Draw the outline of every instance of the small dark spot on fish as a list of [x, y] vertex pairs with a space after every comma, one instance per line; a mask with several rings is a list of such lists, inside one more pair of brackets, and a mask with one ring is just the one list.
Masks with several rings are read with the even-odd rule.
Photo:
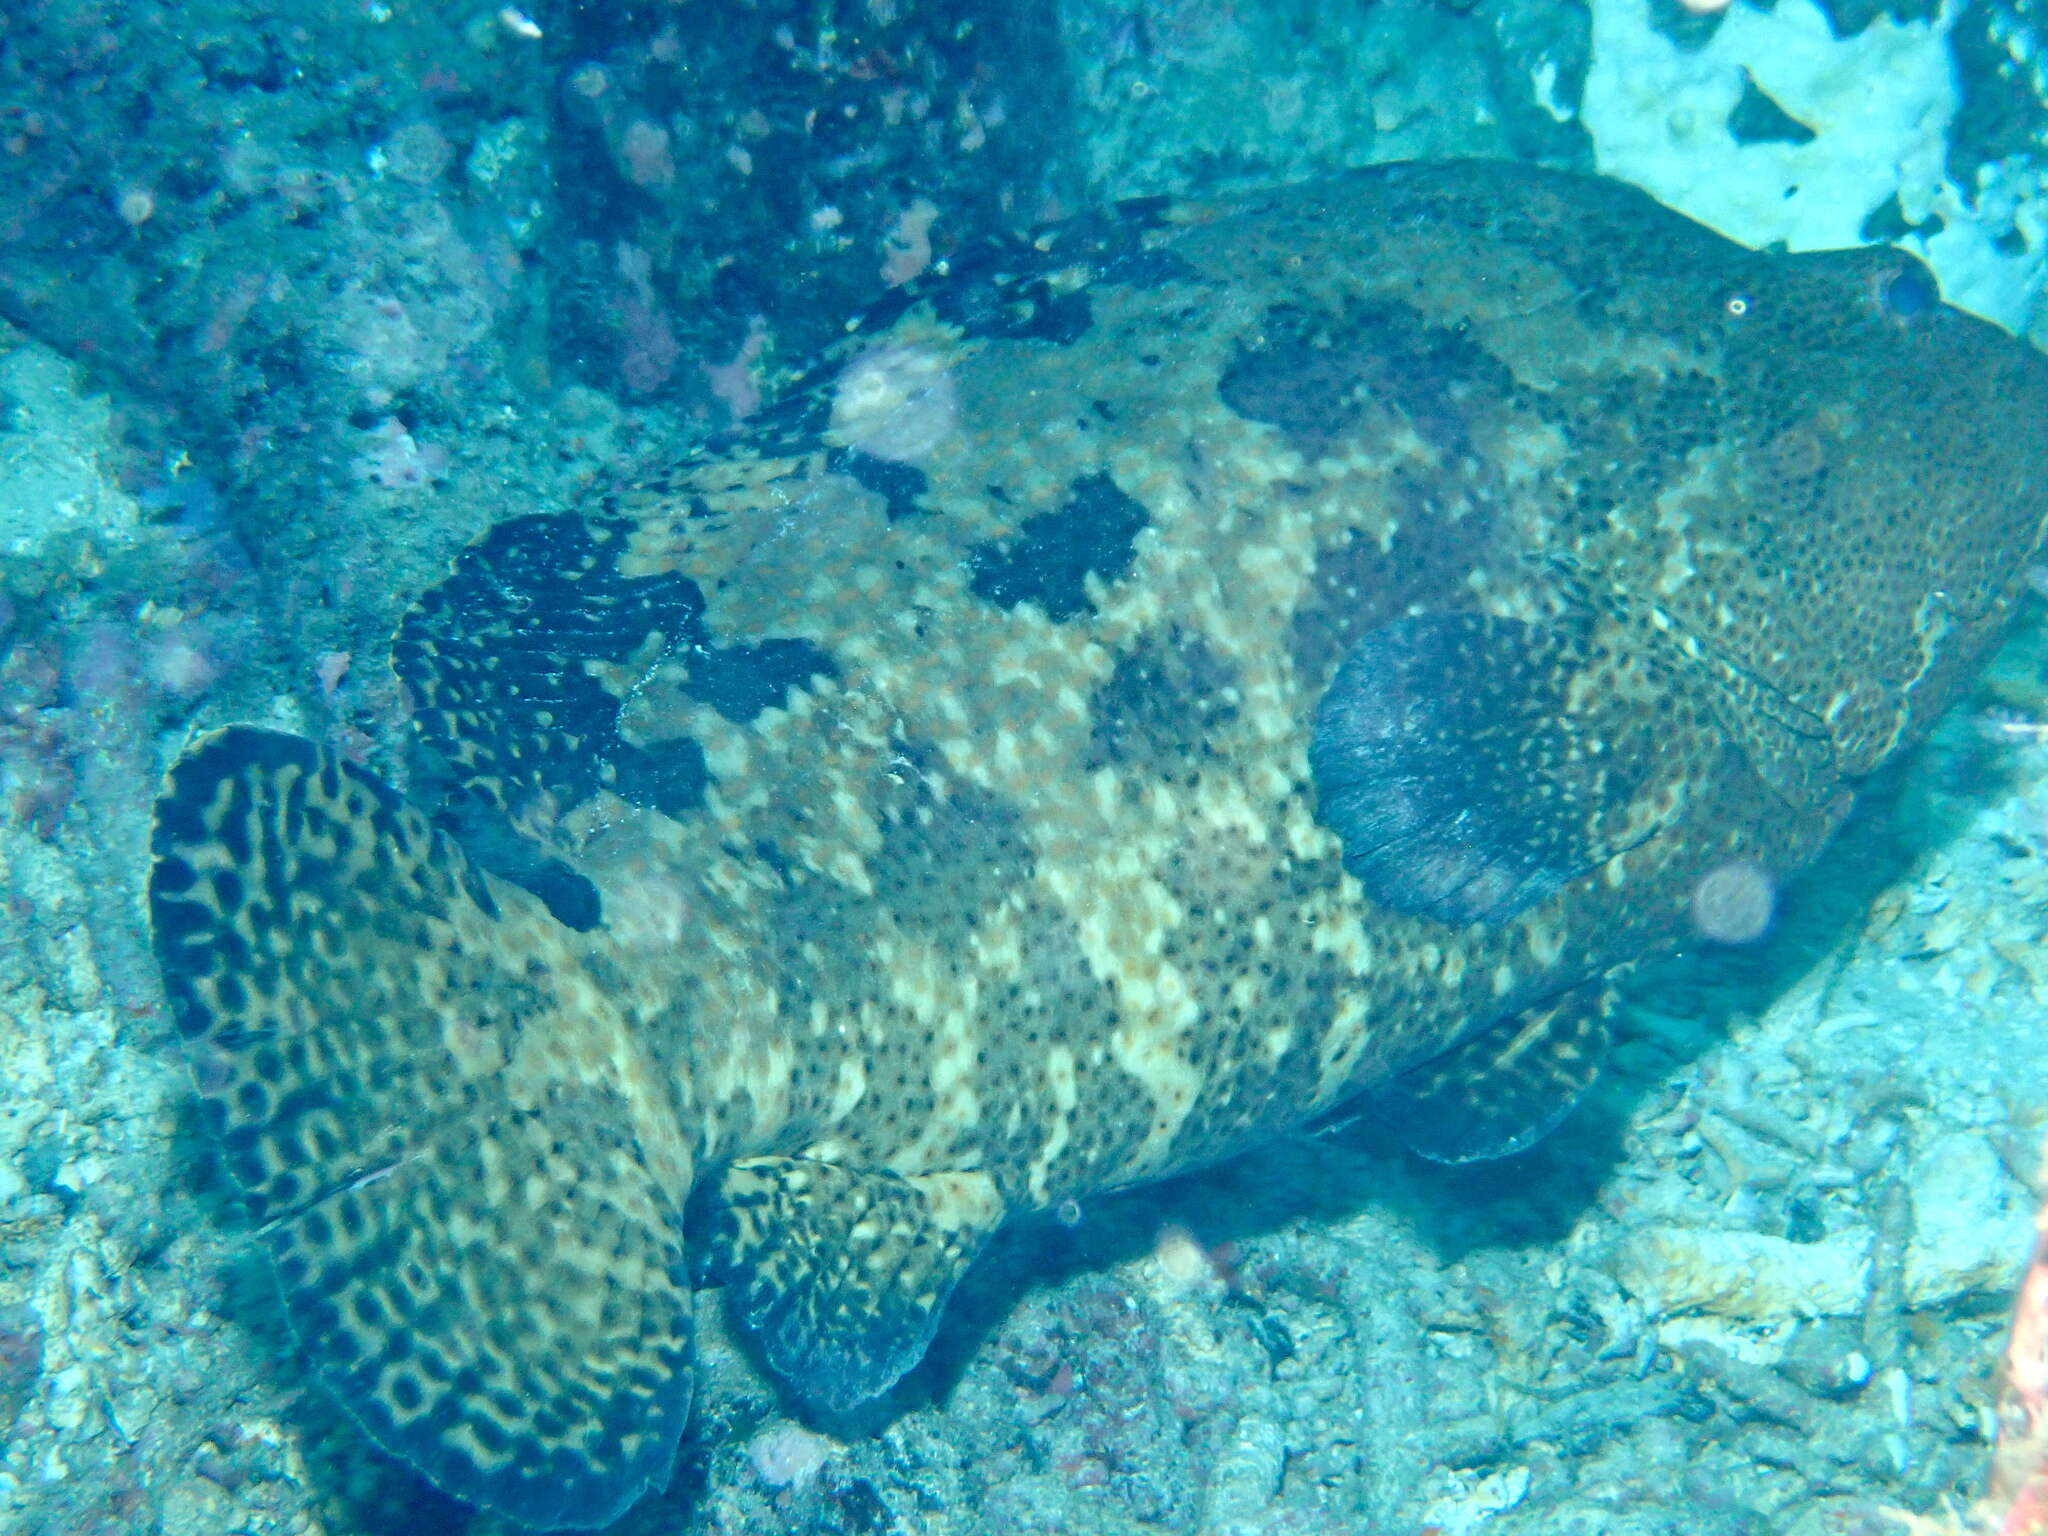
[[1086, 590], [1086, 577], [1091, 573], [1107, 584], [1127, 575], [1135, 557], [1135, 539], [1151, 521], [1144, 507], [1119, 489], [1107, 475], [1094, 474], [1075, 481], [1068, 503], [1059, 511], [1028, 518], [1013, 538], [981, 544], [969, 557], [970, 585], [975, 594], [1006, 608], [1033, 601], [1057, 622], [1094, 610]]
[[883, 459], [855, 448], [840, 447], [832, 450], [826, 459], [829, 472], [844, 474], [865, 489], [884, 498], [887, 519], [892, 523], [920, 514], [925, 510], [917, 503], [929, 490], [929, 477], [916, 465]]
[[790, 691], [807, 685], [814, 677], [836, 675], [830, 656], [810, 641], [778, 637], [753, 645], [701, 649], [688, 658], [689, 680], [682, 689], [687, 695], [709, 705], [735, 724], [748, 724], [767, 708], [783, 706]]

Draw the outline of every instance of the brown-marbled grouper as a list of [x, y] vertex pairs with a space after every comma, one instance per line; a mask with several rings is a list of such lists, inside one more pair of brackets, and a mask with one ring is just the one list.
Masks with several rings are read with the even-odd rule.
[[1616, 970], [1682, 938], [1694, 889], [1717, 870], [1779, 880], [1815, 855], [1868, 776], [1954, 699], [2015, 602], [2048, 516], [2043, 453], [2016, 424], [2048, 422], [2048, 360], [1942, 303], [1926, 270], [1894, 250], [1754, 255], [1615, 183], [1480, 162], [1395, 166], [1205, 205], [1149, 202], [965, 255], [872, 313], [779, 405], [655, 479], [492, 528], [404, 618], [393, 655], [437, 789], [432, 814], [319, 743], [237, 726], [198, 739], [169, 772], [150, 889], [157, 952], [212, 1128], [260, 1226], [308, 1357], [373, 1438], [452, 1494], [536, 1527], [601, 1525], [668, 1476], [691, 1397], [692, 1284], [714, 1278], [795, 1393], [829, 1410], [874, 1397], [920, 1359], [955, 1279], [1006, 1216], [1215, 1161], [1358, 1095], [1432, 1158], [1498, 1157], [1553, 1127], [1599, 1068]]

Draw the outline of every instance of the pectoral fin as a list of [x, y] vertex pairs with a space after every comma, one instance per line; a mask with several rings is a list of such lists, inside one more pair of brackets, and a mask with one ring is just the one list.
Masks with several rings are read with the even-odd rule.
[[733, 1281], [737, 1313], [757, 1337], [769, 1363], [803, 1400], [829, 1411], [844, 1411], [885, 1391], [922, 1358], [953, 1287], [1003, 1216], [1002, 1200], [985, 1174], [954, 1173], [907, 1176], [797, 1158], [767, 1157], [739, 1161], [726, 1171], [714, 1194], [719, 1206], [710, 1243], [713, 1275]]
[[1704, 737], [1699, 705], [1636, 646], [1601, 643], [1576, 625], [1531, 623], [1477, 614], [1446, 614], [1402, 619], [1367, 634], [1331, 680], [1316, 713], [1309, 755], [1322, 821], [1341, 838], [1344, 866], [1376, 901], [1395, 910], [1455, 924], [1504, 922], [1647, 836], [1677, 809], [1668, 788], [1683, 778], [1685, 757]]
[[1607, 1049], [1614, 990], [1603, 983], [1588, 983], [1496, 1024], [1409, 1072], [1381, 1096], [1396, 1113], [1399, 1132], [1415, 1152], [1436, 1162], [1459, 1163], [1504, 1157], [1528, 1148], [1559, 1125], [1597, 1077]]

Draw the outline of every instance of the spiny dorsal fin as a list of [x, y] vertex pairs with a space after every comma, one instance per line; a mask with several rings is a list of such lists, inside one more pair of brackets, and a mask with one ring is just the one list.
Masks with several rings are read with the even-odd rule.
[[452, 1493], [531, 1526], [603, 1526], [669, 1473], [690, 1400], [692, 1318], [678, 1207], [689, 1186], [689, 1156], [617, 1070], [632, 1057], [625, 1021], [583, 971], [568, 934], [521, 891], [491, 881], [387, 785], [298, 737], [234, 728], [204, 738], [173, 767], [157, 809], [150, 897], [157, 955], [210, 1123], [274, 1258], [294, 1327], [320, 1374], [377, 1441]]
[[1605, 1056], [1615, 993], [1604, 983], [1588, 983], [1492, 1026], [1404, 1075], [1381, 1096], [1398, 1112], [1398, 1131], [1414, 1151], [1437, 1162], [1460, 1163], [1509, 1156], [1534, 1144], [1561, 1123], [1596, 1078]]
[[735, 1280], [738, 1314], [756, 1334], [771, 1365], [807, 1403], [841, 1412], [882, 1393], [923, 1357], [950, 1291], [1003, 1216], [1002, 1200], [985, 1174], [954, 1173], [908, 1176], [797, 1158], [767, 1157], [742, 1160], [727, 1169], [716, 1190], [718, 1210], [712, 1247], [714, 1273]]

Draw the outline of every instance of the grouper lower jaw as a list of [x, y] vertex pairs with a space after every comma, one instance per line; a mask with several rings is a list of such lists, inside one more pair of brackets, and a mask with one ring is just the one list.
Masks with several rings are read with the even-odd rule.
[[532, 1527], [601, 1526], [669, 1476], [691, 1398], [693, 1284], [714, 1279], [795, 1395], [831, 1411], [873, 1398], [919, 1361], [958, 1275], [1006, 1216], [1216, 1160], [1362, 1092], [1432, 1158], [1506, 1155], [1552, 1128], [1600, 1069], [1618, 970], [1680, 938], [1700, 883], [1735, 869], [1778, 881], [1815, 856], [1858, 787], [1955, 697], [2015, 601], [2048, 519], [2048, 493], [2017, 423], [2048, 420], [2048, 362], [1934, 299], [1925, 269], [1891, 251], [1771, 258], [1738, 248], [1622, 186], [1520, 166], [1402, 165], [1202, 206], [1152, 202], [963, 258], [867, 317], [782, 403], [658, 477], [490, 529], [404, 617], [392, 653], [422, 744], [452, 789], [431, 814], [323, 745], [237, 726], [195, 740], [165, 780], [149, 891], [157, 956], [224, 1164], [246, 1195], [309, 1359], [375, 1441], [452, 1494]]

